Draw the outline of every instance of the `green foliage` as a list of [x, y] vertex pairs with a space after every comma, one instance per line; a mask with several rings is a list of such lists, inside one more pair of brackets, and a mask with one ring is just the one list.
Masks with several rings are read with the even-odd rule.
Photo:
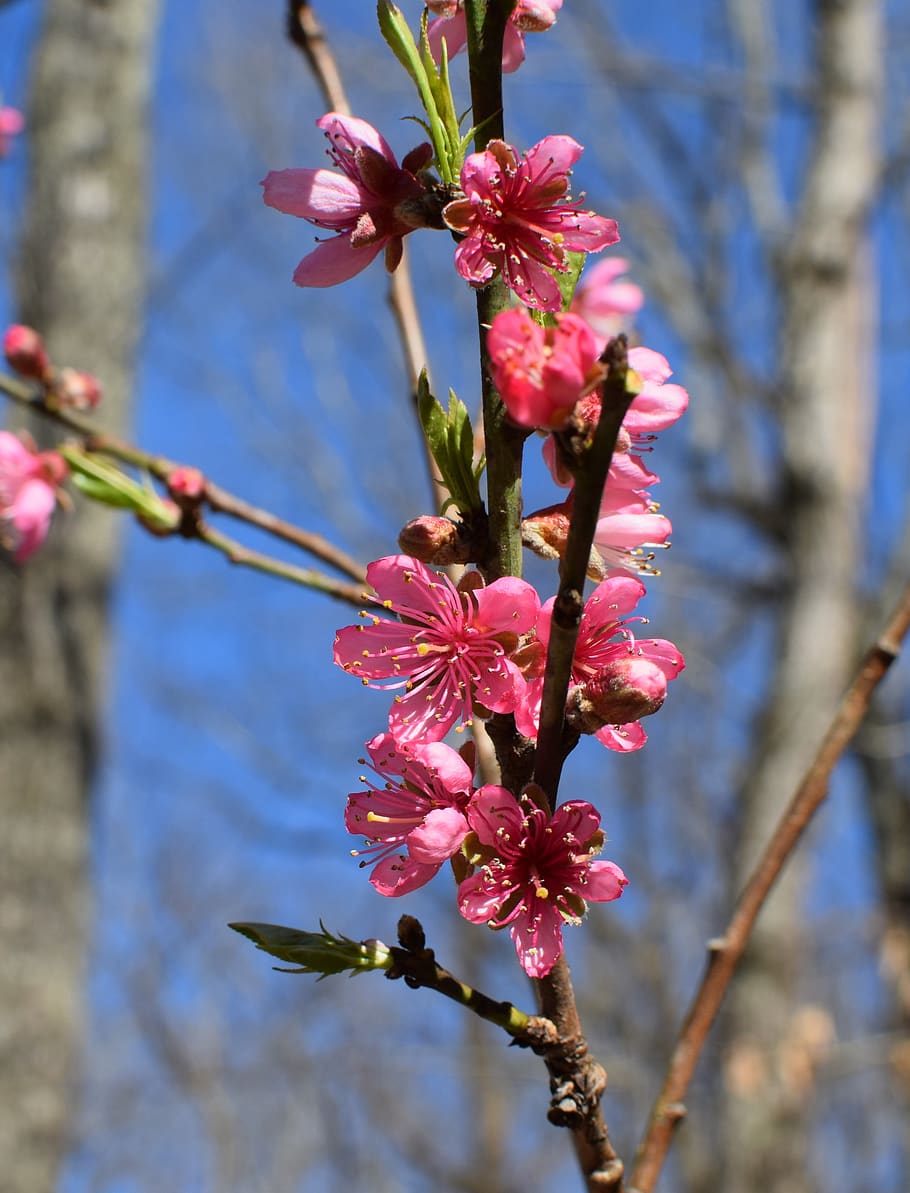
[[478, 482], [486, 465], [483, 457], [474, 465], [474, 432], [466, 407], [450, 389], [448, 411], [444, 410], [430, 391], [425, 369], [418, 380], [418, 414], [434, 461], [439, 470], [441, 479], [450, 494], [441, 512], [453, 506], [467, 519], [484, 509]]
[[180, 519], [179, 512], [169, 503], [164, 502], [150, 485], [140, 484], [109, 461], [71, 446], [62, 446], [59, 451], [70, 467], [72, 483], [89, 499], [111, 507], [130, 510], [155, 527], [165, 530], [176, 529]]
[[395, 55], [415, 84], [428, 120], [417, 120], [426, 130], [434, 149], [436, 166], [443, 184], [457, 186], [468, 145], [474, 134], [474, 128], [462, 137], [452, 95], [447, 56], [444, 51], [438, 68], [432, 57], [427, 36], [427, 12], [423, 13], [419, 48], [401, 10], [389, 0], [379, 0], [377, 8], [380, 28], [385, 39]]
[[309, 932], [266, 923], [244, 922], [232, 923], [227, 925], [253, 942], [257, 948], [298, 967], [293, 969], [275, 968], [281, 972], [318, 974], [320, 980], [328, 975], [349, 971], [353, 974], [376, 969], [388, 970], [392, 963], [390, 951], [381, 941], [358, 942], [341, 935], [330, 934], [320, 920], [320, 932]]

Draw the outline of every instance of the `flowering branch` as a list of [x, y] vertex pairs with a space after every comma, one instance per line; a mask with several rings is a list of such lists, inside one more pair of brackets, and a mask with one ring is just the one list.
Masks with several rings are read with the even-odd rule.
[[566, 699], [584, 603], [583, 591], [604, 488], [621, 424], [639, 388], [629, 376], [626, 338], [620, 335], [609, 343], [603, 355], [608, 371], [602, 390], [602, 411], [591, 447], [577, 461], [573, 507], [565, 554], [560, 566], [560, 586], [554, 607], [543, 692], [534, 780], [546, 792], [552, 808], [554, 804], [564, 758], [577, 741], [577, 733], [566, 741], [565, 717]]
[[18, 404], [81, 436], [86, 452], [105, 456], [142, 469], [166, 485], [175, 474], [193, 472], [198, 479], [199, 488], [194, 500], [197, 510], [204, 505], [264, 531], [321, 559], [356, 582], [353, 586], [314, 570], [300, 568], [248, 549], [238, 542], [207, 527], [198, 518], [198, 524], [183, 520], [178, 531], [185, 537], [199, 539], [225, 554], [231, 562], [282, 577], [329, 594], [357, 606], [362, 603], [362, 587], [366, 579], [366, 571], [359, 563], [320, 535], [299, 528], [249, 503], [198, 474], [164, 457], [148, 453], [116, 437], [98, 430], [90, 420], [69, 410], [54, 408], [40, 389], [0, 373], [0, 391]]
[[765, 900], [816, 811], [828, 796], [831, 773], [865, 718], [873, 693], [897, 657], [910, 627], [910, 587], [909, 583], [876, 641], [869, 647], [822, 743], [741, 894], [724, 935], [709, 942], [706, 970], [681, 1027], [662, 1089], [655, 1102], [645, 1134], [637, 1152], [630, 1193], [652, 1193], [678, 1125], [686, 1113], [683, 1102], [706, 1039]]

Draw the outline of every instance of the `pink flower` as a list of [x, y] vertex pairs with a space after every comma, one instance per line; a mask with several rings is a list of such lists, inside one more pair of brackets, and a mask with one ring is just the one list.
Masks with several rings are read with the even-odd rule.
[[362, 858], [361, 865], [374, 865], [370, 881], [381, 894], [392, 897], [406, 894], [429, 881], [444, 863], [459, 850], [469, 827], [464, 814], [474, 790], [471, 769], [457, 752], [439, 741], [400, 749], [390, 734], [379, 734], [366, 744], [374, 770], [385, 783], [379, 788], [365, 776], [360, 776], [368, 789], [349, 794], [344, 822], [349, 833], [363, 836], [372, 844], [353, 854]]
[[535, 428], [558, 429], [564, 427], [580, 399], [603, 378], [604, 370], [598, 363], [598, 351], [593, 332], [582, 319], [572, 314], [557, 314], [557, 327], [545, 328], [536, 323], [525, 308], [503, 311], [494, 318], [487, 337], [493, 379], [512, 420], [520, 425]]
[[[609, 568], [621, 568], [630, 572], [655, 575], [660, 573], [652, 567], [654, 552], [643, 549], [669, 546], [668, 539], [672, 529], [670, 521], [658, 513], [656, 504], [651, 501], [649, 494], [608, 485], [604, 493], [588, 569], [588, 576], [599, 581], [604, 579]], [[562, 559], [565, 553], [572, 508], [571, 493], [566, 501], [531, 513], [522, 522], [523, 544], [543, 558]]]
[[594, 537], [594, 545], [606, 568], [618, 567], [642, 574], [658, 575], [658, 571], [652, 567], [655, 553], [644, 548], [666, 548], [672, 529], [670, 520], [657, 512], [657, 506], [647, 493], [622, 489], [608, 484], [602, 499], [599, 519]]
[[363, 270], [384, 249], [387, 270], [393, 271], [401, 260], [403, 236], [432, 221], [426, 205], [427, 191], [415, 174], [428, 165], [433, 152], [427, 143], [410, 152], [400, 167], [385, 139], [368, 122], [332, 112], [316, 121], [329, 140], [329, 155], [341, 173], [323, 168], [271, 171], [263, 181], [265, 203], [278, 210], [304, 219], [338, 234], [323, 242], [297, 265], [293, 281], [304, 287], [326, 287], [346, 280]]
[[[648, 485], [659, 482], [659, 477], [647, 468], [641, 454], [650, 452], [657, 433], [673, 425], [687, 409], [690, 396], [682, 386], [663, 384], [672, 373], [665, 356], [645, 347], [629, 349], [629, 364], [643, 378], [643, 388], [633, 401], [622, 424], [615, 448], [608, 478], [608, 485], [640, 493]], [[544, 443], [543, 456], [554, 480], [559, 486], [568, 487], [574, 483], [571, 473], [562, 466], [555, 441], [551, 435]], [[593, 428], [600, 419], [601, 404], [600, 393], [591, 393], [577, 406], [576, 415]]]
[[[603, 844], [599, 813], [587, 801], [566, 801], [551, 816], [526, 797], [519, 802], [511, 793], [499, 788], [482, 788], [468, 808], [467, 817], [476, 838], [476, 856], [481, 868], [458, 886], [459, 912], [472, 923], [489, 923], [492, 928], [508, 927], [521, 964], [529, 977], [540, 978], [549, 973], [563, 952], [562, 925], [579, 923], [587, 910], [586, 901], [608, 902], [619, 897], [628, 879], [613, 862], [592, 860]], [[470, 836], [465, 843], [466, 853], [475, 842]]]
[[61, 456], [54, 451], [40, 452], [10, 432], [0, 431], [0, 544], [13, 551], [15, 561], [21, 563], [37, 550], [45, 540], [56, 501], [57, 489], [67, 474], [67, 467]]
[[498, 273], [525, 304], [538, 310], [559, 311], [562, 298], [551, 270], [565, 272], [569, 268], [566, 251], [596, 252], [619, 240], [617, 221], [593, 214], [568, 199], [569, 171], [584, 149], [569, 136], [547, 136], [520, 158], [513, 147], [500, 140], [491, 141], [484, 152], [468, 155], [462, 168], [461, 183], [466, 198], [454, 200], [444, 208], [443, 217], [450, 228], [464, 235], [455, 252], [456, 269], [473, 286], [484, 286]]
[[600, 260], [591, 270], [586, 270], [573, 298], [571, 310], [587, 321], [598, 337], [599, 351], [603, 351], [607, 341], [627, 327], [630, 317], [639, 311], [644, 302], [644, 295], [640, 287], [630, 282], [619, 280], [629, 267], [627, 261], [619, 256]]
[[518, 647], [518, 637], [534, 629], [540, 601], [532, 586], [515, 577], [504, 577], [487, 586], [460, 592], [444, 574], [433, 572], [411, 556], [399, 555], [381, 559], [369, 565], [366, 577], [377, 593], [374, 603], [401, 617], [400, 623], [362, 613], [368, 623], [341, 628], [335, 638], [334, 661], [369, 686], [384, 686], [370, 681], [393, 680], [386, 687], [405, 691], [396, 697], [389, 718], [389, 728], [399, 746], [419, 741], [438, 741], [457, 723], [469, 724], [475, 711], [512, 712], [524, 694], [524, 681], [510, 654]]
[[0, 107], [0, 159], [10, 152], [13, 138], [21, 133], [24, 127], [24, 117], [20, 111], [12, 107]]
[[[616, 573], [599, 584], [585, 604], [572, 666], [569, 700], [570, 719], [582, 732], [591, 732], [608, 748], [624, 752], [640, 749], [648, 739], [637, 718], [657, 711], [663, 702], [667, 681], [674, 679], [685, 668], [684, 660], [673, 643], [659, 639], [635, 639], [627, 619], [646, 592], [644, 584], [634, 577]], [[516, 724], [521, 734], [536, 739], [544, 681], [542, 674], [529, 680], [527, 698], [516, 711]], [[543, 604], [538, 621], [537, 637], [543, 652], [548, 645], [554, 598]]]
[[[524, 33], [529, 32], [543, 32], [556, 21], [556, 14], [562, 7], [563, 0], [518, 0], [506, 27], [503, 43], [502, 68], [505, 73], [515, 72], [525, 59]], [[437, 62], [441, 62], [441, 41], [445, 38], [448, 58], [452, 58], [466, 46], [467, 32], [463, 0], [427, 0], [427, 8], [437, 16], [428, 25], [428, 37], [433, 57]]]

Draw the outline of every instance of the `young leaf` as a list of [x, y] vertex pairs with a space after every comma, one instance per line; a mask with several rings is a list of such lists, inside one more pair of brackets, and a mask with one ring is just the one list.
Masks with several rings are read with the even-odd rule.
[[230, 923], [229, 927], [251, 940], [259, 949], [299, 967], [281, 972], [320, 974], [319, 980], [328, 975], [350, 971], [354, 973], [377, 969], [390, 969], [393, 960], [387, 946], [376, 940], [357, 942], [342, 935], [336, 936], [328, 932], [320, 921], [320, 932], [309, 932], [266, 923], [248, 922]]

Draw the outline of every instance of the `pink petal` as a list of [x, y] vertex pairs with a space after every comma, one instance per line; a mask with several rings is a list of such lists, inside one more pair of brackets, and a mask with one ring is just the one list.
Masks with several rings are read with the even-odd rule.
[[555, 905], [550, 900], [540, 900], [541, 906], [534, 908], [535, 915], [518, 917], [509, 931], [523, 969], [530, 977], [539, 978], [546, 976], [552, 969], [563, 952], [562, 928], [564, 921]]
[[466, 878], [458, 887], [458, 904], [460, 914], [471, 923], [486, 923], [495, 916], [505, 893], [497, 887], [489, 890], [485, 884], [485, 875], [481, 871]]
[[583, 617], [585, 627], [592, 630], [615, 621], [631, 613], [636, 607], [638, 602], [646, 593], [645, 585], [636, 578], [625, 575], [609, 576], [595, 588], [586, 604]]
[[413, 860], [426, 864], [441, 865], [458, 851], [468, 831], [468, 824], [461, 812], [454, 808], [438, 808], [430, 811], [422, 824], [408, 835], [408, 851]]
[[347, 280], [360, 272], [370, 264], [384, 247], [386, 239], [379, 239], [371, 244], [356, 248], [352, 246], [347, 235], [340, 235], [319, 244], [317, 248], [300, 261], [294, 273], [293, 280], [298, 286], [320, 288], [331, 286]]
[[271, 171], [262, 182], [264, 202], [269, 206], [284, 213], [326, 224], [332, 228], [352, 222], [364, 208], [366, 196], [360, 187], [344, 174], [328, 169], [291, 168], [279, 171]]
[[516, 577], [503, 577], [475, 593], [478, 609], [476, 620], [477, 624], [497, 631], [507, 631], [518, 634], [528, 633], [535, 627], [540, 608], [539, 598], [534, 586]]
[[496, 267], [484, 253], [483, 242], [479, 237], [469, 236], [457, 245], [454, 257], [456, 269], [460, 276], [473, 285], [482, 285], [490, 281], [496, 271]]
[[[448, 581], [440, 574], [432, 571], [419, 561], [410, 556], [400, 554], [381, 558], [371, 563], [367, 569], [367, 579], [383, 602], [390, 601], [393, 606], [434, 612], [438, 598], [435, 594], [442, 596], [452, 593]], [[440, 584], [442, 589], [429, 587]], [[453, 603], [457, 603], [457, 598], [453, 597]]]
[[485, 785], [476, 792], [468, 807], [467, 817], [470, 825], [482, 843], [488, 845], [495, 845], [497, 841], [497, 830], [503, 827], [514, 836], [519, 837], [521, 833], [522, 814], [517, 800], [507, 789], [494, 785]]
[[440, 786], [447, 792], [453, 795], [457, 793], [469, 793], [472, 788], [473, 775], [471, 769], [461, 756], [449, 746], [440, 743], [432, 742], [414, 752], [415, 756], [435, 777]]
[[516, 28], [511, 21], [506, 27], [504, 34], [502, 58], [502, 69], [504, 73], [512, 73], [519, 69], [525, 58], [525, 43], [523, 33]]
[[617, 548], [633, 549], [641, 545], [652, 544], [658, 545], [664, 543], [672, 532], [672, 525], [665, 516], [653, 514], [612, 514], [598, 522], [594, 540], [595, 545]]
[[667, 360], [662, 354], [643, 346], [639, 346], [630, 349], [628, 355], [629, 363], [633, 369], [641, 375], [644, 380], [661, 384], [672, 375], [672, 371]]
[[461, 717], [463, 704], [460, 696], [446, 699], [438, 684], [432, 691], [415, 690], [396, 698], [389, 713], [389, 730], [399, 744], [404, 745], [440, 741]]
[[20, 564], [42, 545], [47, 535], [56, 500], [54, 489], [42, 480], [32, 479], [25, 482], [20, 489], [13, 504], [8, 511], [8, 516], [15, 530], [18, 542], [14, 557]]
[[583, 891], [583, 896], [586, 900], [594, 902], [605, 902], [614, 900], [620, 897], [624, 886], [628, 884], [628, 880], [621, 869], [612, 862], [604, 860], [591, 862], [587, 869], [586, 881]]
[[675, 679], [685, 668], [685, 662], [682, 655], [672, 642], [659, 639], [637, 639], [635, 645], [637, 652], [660, 668], [669, 680]]
[[395, 667], [393, 656], [410, 648], [414, 632], [413, 628], [394, 621], [382, 621], [377, 626], [367, 622], [342, 628], [337, 632], [334, 644], [334, 662], [355, 676], [370, 679], [379, 679], [397, 677], [401, 674]]
[[365, 120], [333, 112], [329, 112], [315, 122], [329, 137], [333, 143], [337, 141], [351, 150], [359, 146], [368, 146], [396, 165], [397, 160], [389, 145], [378, 131]]
[[530, 177], [534, 178], [535, 182], [542, 176], [567, 173], [580, 158], [584, 150], [582, 145], [568, 135], [550, 135], [543, 138], [528, 151], [525, 158]]
[[561, 839], [568, 834], [574, 836], [578, 843], [583, 846], [599, 831], [601, 819], [600, 815], [590, 803], [580, 800], [566, 801], [558, 807], [551, 818], [550, 825], [554, 836]]
[[467, 42], [467, 32], [465, 12], [462, 10], [451, 18], [439, 17], [429, 22], [427, 31], [431, 52], [435, 62], [440, 63], [442, 58], [441, 47], [442, 38], [445, 39], [448, 59], [452, 58], [464, 48]]
[[619, 726], [606, 725], [593, 736], [608, 748], [618, 752], [632, 752], [642, 748], [647, 740], [647, 736], [639, 721]]
[[415, 890], [429, 882], [439, 870], [439, 865], [427, 865], [416, 861], [404, 855], [382, 858], [374, 867], [369, 881], [379, 893], [388, 897], [399, 897]]

